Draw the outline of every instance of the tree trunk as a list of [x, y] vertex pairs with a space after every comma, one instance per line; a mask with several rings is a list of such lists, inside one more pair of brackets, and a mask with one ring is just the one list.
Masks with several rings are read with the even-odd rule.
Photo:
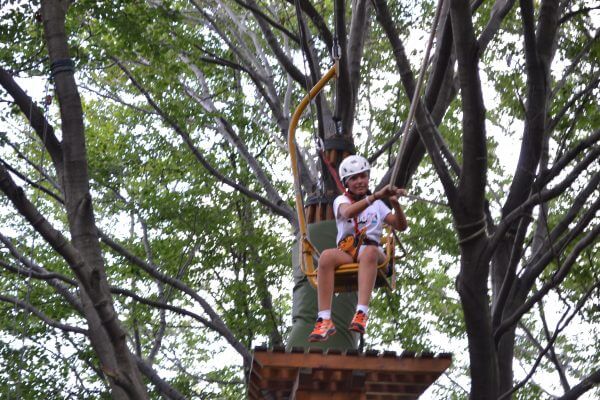
[[480, 258], [486, 246], [486, 239], [481, 237], [461, 246], [461, 269], [457, 284], [463, 310], [469, 346], [471, 386], [470, 399], [477, 400], [496, 400], [498, 395], [498, 375], [497, 360], [493, 337], [487, 285], [489, 273], [488, 263], [480, 263]]
[[[63, 139], [63, 159], [64, 171], [62, 184], [72, 242], [81, 257], [81, 262], [73, 269], [80, 283], [83, 300], [89, 295], [90, 305], [84, 308], [91, 331], [100, 329], [104, 332], [91, 334], [90, 339], [102, 363], [102, 368], [110, 380], [112, 388], [120, 387], [112, 392], [115, 398], [142, 399], [148, 398], [140, 373], [131, 355], [126, 343], [126, 333], [122, 328], [114, 309], [107, 281], [93, 213], [92, 204], [89, 188], [82, 107], [74, 77], [73, 65], [69, 55], [65, 25], [66, 12], [69, 4], [67, 0], [47, 0], [42, 2], [42, 13], [44, 28], [61, 115]], [[101, 321], [101, 326], [94, 326], [96, 320]], [[116, 365], [111, 365], [114, 358]]]

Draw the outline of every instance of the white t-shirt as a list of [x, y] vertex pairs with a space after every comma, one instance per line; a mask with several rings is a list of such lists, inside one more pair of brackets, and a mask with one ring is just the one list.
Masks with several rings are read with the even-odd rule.
[[[384, 219], [392, 211], [382, 200], [376, 200], [366, 208], [356, 217], [359, 230], [367, 225], [366, 237], [372, 240], [379, 242], [382, 234]], [[351, 204], [352, 202], [348, 196], [344, 195], [340, 195], [333, 201], [333, 209], [336, 220], [337, 233], [336, 244], [343, 238], [355, 233], [354, 222], [353, 218], [343, 219], [338, 212], [339, 206], [346, 203]]]

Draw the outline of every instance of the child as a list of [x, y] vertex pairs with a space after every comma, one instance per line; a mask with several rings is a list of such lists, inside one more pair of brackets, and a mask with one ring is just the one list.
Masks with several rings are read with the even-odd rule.
[[[358, 301], [356, 313], [348, 329], [364, 334], [367, 322], [368, 308], [377, 273], [377, 265], [386, 258], [380, 243], [384, 222], [401, 232], [407, 228], [407, 221], [396, 196], [406, 195], [406, 191], [389, 185], [373, 194], [368, 189], [370, 165], [364, 157], [353, 155], [343, 160], [339, 168], [339, 175], [347, 191], [334, 200], [333, 209], [336, 220], [338, 245], [346, 236], [357, 234], [360, 230], [364, 232], [364, 238], [358, 252]], [[335, 269], [340, 265], [356, 262], [349, 253], [338, 248], [325, 249], [319, 258], [317, 274], [318, 290], [318, 317], [314, 329], [307, 339], [311, 342], [325, 341], [336, 332], [331, 316], [331, 306], [334, 287]], [[395, 213], [381, 200], [387, 197]]]

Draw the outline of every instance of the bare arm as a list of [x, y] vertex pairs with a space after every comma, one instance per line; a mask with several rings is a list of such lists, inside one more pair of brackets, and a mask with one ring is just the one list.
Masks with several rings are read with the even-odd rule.
[[386, 191], [390, 194], [388, 198], [394, 212], [389, 214], [385, 217], [384, 222], [391, 226], [396, 230], [403, 231], [407, 229], [408, 225], [406, 217], [398, 201], [398, 196], [402, 196], [407, 194], [406, 190], [402, 188], [392, 188], [388, 185], [381, 190]]
[[[384, 221], [395, 229], [399, 231], [403, 231], [407, 229], [408, 225], [406, 217], [400, 205], [396, 196], [392, 196], [389, 200], [394, 212], [389, 214], [385, 217]], [[397, 189], [404, 191], [403, 195], [407, 193], [402, 189]]]
[[398, 196], [406, 195], [406, 189], [394, 188], [388, 185], [373, 194], [369, 195], [362, 199], [351, 204], [344, 203], [339, 206], [339, 215], [344, 218], [354, 218], [375, 201], [378, 200], [388, 198], [395, 213], [390, 213], [385, 217], [384, 222], [388, 224], [397, 230], [404, 231], [407, 227], [407, 221], [404, 213], [398, 201]]

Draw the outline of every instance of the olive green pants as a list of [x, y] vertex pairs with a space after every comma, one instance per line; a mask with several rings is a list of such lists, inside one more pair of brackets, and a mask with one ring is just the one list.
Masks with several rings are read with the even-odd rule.
[[[288, 341], [287, 348], [298, 347], [313, 347], [327, 349], [337, 349], [341, 350], [356, 349], [358, 345], [359, 334], [347, 330], [354, 314], [357, 301], [357, 292], [334, 294], [332, 305], [332, 317], [337, 329], [336, 333], [325, 342], [310, 343], [307, 339], [314, 326], [318, 310], [317, 292], [300, 269], [299, 244], [295, 241], [292, 251], [292, 258], [294, 285], [293, 292], [292, 327]], [[325, 221], [308, 225], [308, 234], [311, 241], [319, 251], [335, 247], [336, 231], [335, 221]]]

